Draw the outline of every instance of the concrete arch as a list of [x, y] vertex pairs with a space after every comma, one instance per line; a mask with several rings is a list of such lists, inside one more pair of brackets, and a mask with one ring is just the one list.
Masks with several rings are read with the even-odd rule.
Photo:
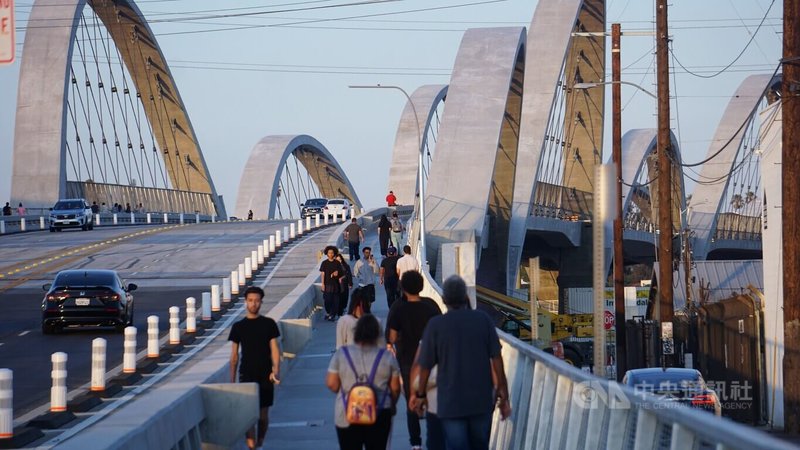
[[[605, 41], [603, 37], [591, 36], [574, 36], [573, 32], [605, 32], [605, 0], [539, 1], [530, 25], [526, 51], [526, 60], [535, 65], [535, 70], [525, 71], [525, 92], [522, 105], [522, 125], [520, 130], [517, 172], [524, 175], [514, 179], [513, 204], [509, 232], [509, 242], [506, 272], [506, 291], [511, 292], [517, 284], [521, 256], [527, 233], [527, 226], [536, 190], [539, 167], [544, 145], [550, 137], [549, 129], [560, 90], [566, 90], [571, 95], [571, 86], [562, 86], [562, 76], [567, 83], [604, 81], [605, 63]], [[575, 150], [584, 149], [583, 163], [590, 167], [585, 171], [591, 174], [601, 152], [604, 93], [602, 89], [592, 89], [581, 93], [581, 102], [567, 101], [568, 109], [564, 116], [564, 129], [571, 129], [579, 114], [584, 127], [577, 129], [572, 141]], [[562, 185], [587, 191], [585, 180], [565, 179]], [[565, 167], [575, 162], [564, 161]]]
[[[425, 146], [432, 119], [440, 102], [445, 101], [448, 85], [424, 85], [415, 90], [411, 96], [411, 103], [407, 102], [400, 118], [394, 144], [387, 188], [395, 193], [399, 204], [406, 205], [414, 204], [415, 199], [418, 189], [418, 154], [420, 150], [417, 132], [422, 140], [421, 147]], [[419, 117], [420, 123], [415, 122], [414, 107], [418, 115], [425, 114]]]
[[[504, 254], [516, 166], [525, 59], [525, 30], [521, 27], [470, 29], [464, 33], [457, 56], [447, 95], [447, 104], [441, 121], [439, 139], [432, 163], [427, 187], [426, 202], [427, 255], [430, 267], [436, 267], [439, 246], [446, 242], [482, 241], [492, 235], [493, 246]], [[478, 244], [477, 261], [481, 259], [481, 248]]]
[[258, 215], [265, 212], [269, 218], [273, 218], [276, 211], [278, 189], [283, 168], [288, 157], [293, 154], [301, 162], [325, 198], [346, 198], [354, 205], [361, 209], [362, 205], [342, 168], [325, 147], [313, 137], [306, 135], [275, 135], [262, 138], [254, 147], [243, 170], [239, 185], [234, 215], [247, 218], [248, 210], [252, 210]]
[[142, 105], [148, 121], [156, 124], [159, 117], [168, 117], [172, 121], [164, 127], [153, 126], [153, 133], [161, 147], [162, 155], [168, 150], [170, 155], [178, 154], [190, 169], [184, 171], [165, 163], [173, 189], [211, 194], [219, 216], [224, 214], [224, 207], [217, 194], [187, 113], [170, 70], [153, 33], [143, 15], [134, 2], [126, 0], [103, 2], [80, 0], [37, 0], [32, 9], [29, 22], [37, 24], [27, 29], [21, 65], [16, 118], [12, 182], [12, 198], [34, 207], [48, 207], [67, 192], [66, 159], [67, 93], [70, 81], [70, 63], [73, 53], [73, 43], [83, 9], [87, 4], [101, 20], [114, 41], [138, 91], [142, 96]]
[[720, 212], [724, 209], [725, 196], [730, 180], [729, 174], [734, 165], [745, 135], [745, 131], [758, 114], [757, 107], [765, 96], [770, 96], [769, 88], [780, 82], [781, 77], [763, 74], [749, 76], [741, 83], [727, 105], [708, 150], [707, 158], [720, 152], [714, 159], [714, 164], [703, 164], [700, 175], [701, 180], [729, 179], [724, 183], [698, 185], [692, 195], [694, 205], [689, 227], [694, 233], [693, 251], [695, 259], [706, 259], [712, 247], [712, 239], [716, 230]]

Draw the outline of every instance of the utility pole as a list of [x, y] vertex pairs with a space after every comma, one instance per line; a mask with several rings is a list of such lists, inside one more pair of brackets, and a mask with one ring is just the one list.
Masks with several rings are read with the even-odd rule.
[[667, 0], [656, 0], [656, 45], [658, 116], [657, 152], [658, 156], [658, 203], [659, 245], [658, 249], [659, 271], [659, 281], [658, 288], [659, 300], [658, 317], [661, 323], [663, 366], [670, 366], [674, 365], [674, 342], [672, 338], [672, 325], [674, 312], [673, 299], [672, 235], [673, 230], [672, 211], [672, 177], [670, 125], [669, 75], [668, 46], [669, 42]]
[[797, 128], [800, 124], [800, 104], [797, 99], [800, 94], [800, 33], [800, 0], [784, 0], [783, 36], [782, 133], [782, 212], [784, 283], [783, 289], [784, 337], [783, 379], [784, 383], [784, 430], [793, 434], [800, 434], [800, 273], [800, 228], [796, 225], [800, 219], [800, 185], [796, 177], [800, 170], [800, 136], [797, 132]]
[[622, 172], [621, 142], [622, 138], [621, 113], [621, 54], [621, 28], [619, 23], [614, 23], [611, 28], [612, 54], [612, 157], [616, 170], [615, 218], [613, 226], [613, 256], [616, 340], [617, 381], [621, 381], [622, 377], [627, 369], [626, 342], [626, 330], [624, 290], [623, 225]]

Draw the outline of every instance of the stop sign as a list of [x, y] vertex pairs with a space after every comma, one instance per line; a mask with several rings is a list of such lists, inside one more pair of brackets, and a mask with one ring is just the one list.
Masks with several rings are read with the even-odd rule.
[[609, 330], [615, 326], [615, 314], [610, 311], [604, 311], [604, 326], [605, 330]]

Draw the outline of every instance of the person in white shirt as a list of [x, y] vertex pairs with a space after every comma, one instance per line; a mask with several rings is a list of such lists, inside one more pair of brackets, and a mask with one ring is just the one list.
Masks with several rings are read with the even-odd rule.
[[336, 347], [337, 349], [343, 346], [354, 344], [354, 335], [356, 324], [359, 318], [366, 314], [371, 314], [371, 306], [365, 295], [364, 290], [356, 287], [352, 294], [347, 314], [343, 315], [337, 322], [336, 331]]
[[419, 271], [420, 269], [418, 261], [411, 254], [411, 248], [408, 244], [403, 247], [404, 256], [400, 258], [397, 262], [397, 269], [398, 279], [402, 280], [402, 276], [404, 272], [411, 270]]

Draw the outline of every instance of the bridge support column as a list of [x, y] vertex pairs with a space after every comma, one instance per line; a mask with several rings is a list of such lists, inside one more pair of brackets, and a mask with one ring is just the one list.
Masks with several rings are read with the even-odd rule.
[[441, 277], [443, 281], [452, 275], [458, 275], [465, 281], [471, 306], [474, 310], [476, 306], [476, 271], [477, 267], [476, 260], [477, 250], [475, 242], [460, 242], [458, 243], [443, 243], [440, 249], [440, 253], [442, 264], [442, 272]]

